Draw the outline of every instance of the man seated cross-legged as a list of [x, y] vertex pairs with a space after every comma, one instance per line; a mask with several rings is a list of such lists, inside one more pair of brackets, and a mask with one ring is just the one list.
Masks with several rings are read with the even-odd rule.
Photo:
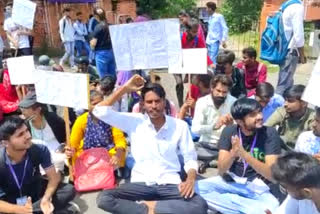
[[255, 100], [247, 98], [243, 98], [236, 101], [231, 109], [231, 114], [237, 124], [226, 127], [223, 131], [220, 138], [219, 145], [218, 170], [219, 176], [213, 177], [198, 181], [196, 184], [196, 192], [207, 201], [210, 209], [213, 209], [225, 214], [253, 214], [264, 213], [265, 210], [273, 211], [279, 204], [278, 200], [270, 193], [268, 185], [272, 179], [271, 176], [271, 165], [276, 161], [277, 157], [280, 153], [280, 137], [274, 128], [263, 126], [263, 119], [260, 104]]
[[[152, 83], [145, 85], [144, 79], [138, 75], [134, 75], [125, 85], [117, 90], [104, 101], [96, 106], [93, 113], [99, 119], [126, 132], [130, 136], [132, 157], [135, 159], [135, 164], [132, 170], [131, 182], [112, 190], [105, 190], [98, 196], [97, 201], [98, 207], [108, 212], [119, 214], [146, 214], [150, 213], [199, 214], [205, 214], [207, 211], [207, 203], [198, 195], [194, 194], [194, 187], [197, 169], [197, 158], [190, 132], [187, 125], [184, 121], [173, 118], [164, 114], [165, 103], [165, 92], [161, 85]], [[112, 104], [122, 97], [124, 94], [139, 90], [142, 89], [141, 93], [145, 114], [139, 113], [131, 113], [115, 112], [112, 108]], [[181, 171], [181, 156], [187, 176], [186, 180], [182, 182], [179, 174]]]

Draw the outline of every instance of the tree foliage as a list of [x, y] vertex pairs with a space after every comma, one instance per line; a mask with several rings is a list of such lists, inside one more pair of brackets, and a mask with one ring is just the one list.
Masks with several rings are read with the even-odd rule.
[[188, 11], [195, 7], [196, 3], [196, 0], [137, 0], [138, 6], [138, 7], [142, 9], [142, 11], [154, 18], [176, 17], [177, 17], [178, 13], [183, 9]]
[[224, 16], [228, 25], [229, 29], [231, 33], [240, 33], [245, 32], [249, 30], [253, 27], [257, 25], [259, 21], [261, 11], [263, 4], [263, 0], [224, 0], [222, 7], [221, 6], [220, 11]]

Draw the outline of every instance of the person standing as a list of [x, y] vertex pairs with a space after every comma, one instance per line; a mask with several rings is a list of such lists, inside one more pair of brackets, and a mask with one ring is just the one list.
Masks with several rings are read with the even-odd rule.
[[304, 9], [303, 4], [301, 1], [299, 4], [297, 3], [289, 5], [283, 12], [282, 16], [284, 29], [286, 38], [289, 40], [292, 38], [289, 44], [288, 50], [289, 50], [287, 55], [283, 63], [279, 65], [280, 68], [278, 81], [276, 91], [277, 94], [283, 95], [284, 91], [289, 88], [293, 86], [294, 82], [293, 77], [296, 70], [297, 65], [299, 62], [303, 64], [307, 62], [304, 53], [304, 22], [303, 24], [304, 18]]
[[205, 5], [207, 6], [207, 11], [209, 15], [208, 32], [206, 40], [209, 55], [211, 59], [214, 63], [215, 64], [219, 49], [220, 44], [222, 44], [222, 47], [225, 48], [227, 47], [226, 42], [228, 34], [228, 28], [224, 19], [223, 15], [219, 14], [215, 12], [217, 8], [216, 9], [216, 4], [213, 2], [209, 2]]
[[71, 11], [71, 9], [67, 7], [68, 8], [64, 8], [63, 13], [63, 17], [59, 22], [59, 29], [60, 37], [65, 49], [65, 53], [61, 59], [60, 62], [61, 67], [68, 58], [69, 58], [69, 63], [71, 67], [74, 67], [74, 50], [75, 40], [74, 35], [75, 37], [75, 32], [70, 15]]
[[78, 57], [82, 56], [81, 55], [83, 50], [85, 50], [87, 54], [88, 55], [89, 55], [90, 49], [90, 47], [85, 38], [88, 36], [88, 32], [85, 24], [82, 22], [83, 18], [82, 12], [77, 12], [76, 17], [77, 15], [77, 19], [73, 26], [75, 30], [75, 47], [77, 52], [76, 55]]
[[14, 56], [21, 56], [32, 55], [32, 50], [30, 45], [29, 38], [32, 34], [33, 33], [29, 30], [19, 25], [15, 24], [11, 16], [12, 16], [12, 2], [11, 2], [7, 4], [6, 8], [7, 18], [4, 22], [4, 29], [5, 31], [10, 44], [10, 46], [15, 52]]
[[94, 14], [95, 18], [99, 21], [99, 24], [95, 27], [90, 44], [91, 48], [95, 50], [95, 59], [98, 72], [101, 80], [104, 76], [109, 75], [116, 77], [116, 73], [115, 69], [116, 69], [114, 54], [113, 53], [111, 39], [109, 31], [109, 25], [108, 25], [106, 17], [105, 12], [102, 8], [97, 8], [94, 10]]

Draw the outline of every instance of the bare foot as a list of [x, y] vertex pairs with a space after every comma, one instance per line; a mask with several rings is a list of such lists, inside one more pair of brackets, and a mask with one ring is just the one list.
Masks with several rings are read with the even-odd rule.
[[143, 204], [147, 205], [148, 209], [148, 214], [155, 214], [155, 211], [156, 201], [144, 201], [141, 203], [145, 203]]

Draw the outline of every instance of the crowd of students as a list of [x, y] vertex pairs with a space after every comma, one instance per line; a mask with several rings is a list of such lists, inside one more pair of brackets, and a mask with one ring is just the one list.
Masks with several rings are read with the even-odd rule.
[[[108, 190], [101, 190], [97, 198], [97, 206], [104, 211], [120, 214], [134, 213], [141, 214], [164, 213], [187, 214], [215, 212], [230, 214], [244, 213], [249, 214], [285, 214], [320, 214], [320, 107], [311, 108], [302, 98], [305, 86], [293, 84], [289, 78], [284, 86], [280, 80], [277, 91], [267, 80], [267, 66], [257, 60], [257, 51], [251, 47], [243, 49], [241, 62], [234, 64], [235, 54], [229, 50], [219, 50], [220, 46], [226, 48], [228, 29], [222, 15], [217, 13], [215, 3], [209, 2], [206, 7], [210, 16], [208, 30], [204, 29], [198, 19], [183, 10], [180, 15], [182, 48], [208, 48], [208, 67], [214, 70], [204, 75], [193, 75], [187, 96], [183, 94], [183, 75], [176, 75], [179, 110], [167, 97], [159, 75], [141, 75], [142, 71], [116, 71], [107, 21], [103, 9], [96, 8], [87, 26], [82, 22], [83, 14], [77, 13], [77, 20], [73, 23], [70, 17], [70, 8], [65, 8], [63, 18], [59, 21], [60, 33], [66, 52], [58, 65], [46, 55], [39, 57], [38, 69], [63, 71], [65, 60], [69, 57], [70, 66], [76, 66], [78, 72], [90, 74], [90, 109], [69, 109], [70, 121], [65, 121], [59, 116], [56, 106], [38, 103], [33, 85], [15, 87], [11, 85], [8, 71], [5, 62], [0, 87], [0, 105], [2, 112], [0, 119], [0, 213], [80, 213], [79, 206], [73, 202], [76, 192], [71, 183], [66, 183], [64, 177], [68, 175], [67, 168], [74, 169], [75, 164], [83, 152], [96, 148], [106, 148], [112, 166], [118, 178], [130, 177], [130, 181]], [[204, 179], [199, 177], [209, 167], [218, 167], [218, 175]], [[303, 47], [290, 47], [289, 60], [297, 53], [303, 53]], [[284, 16], [287, 25], [296, 25], [297, 13], [294, 17]], [[17, 45], [9, 38], [20, 55], [31, 51]], [[139, 12], [135, 21], [148, 21], [150, 17]], [[71, 137], [66, 139], [65, 125], [71, 127]], [[294, 35], [300, 28], [286, 29]], [[287, 72], [294, 73], [291, 63]], [[20, 35], [30, 35], [24, 30]], [[301, 5], [292, 5], [295, 10]]]

